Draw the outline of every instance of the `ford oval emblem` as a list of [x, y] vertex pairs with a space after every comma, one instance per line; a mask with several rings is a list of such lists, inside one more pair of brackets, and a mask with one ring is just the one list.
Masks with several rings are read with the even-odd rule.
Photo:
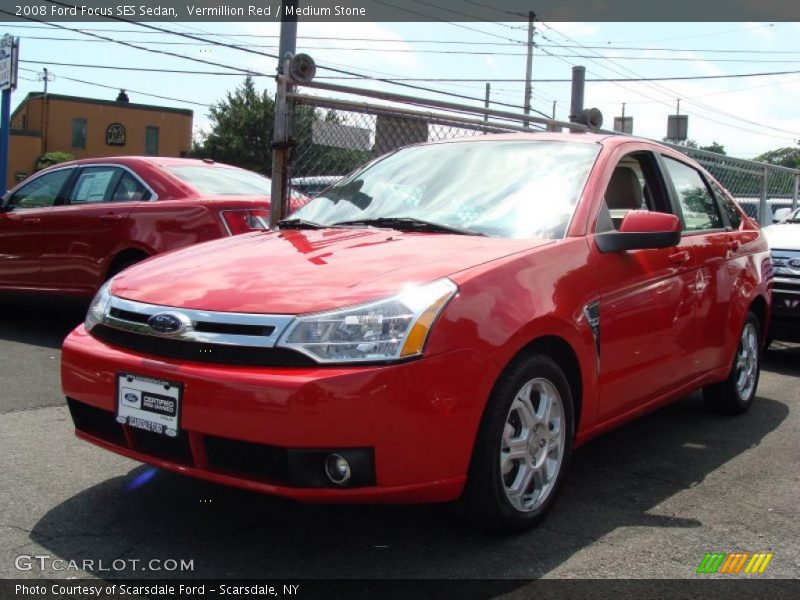
[[176, 334], [184, 331], [192, 324], [187, 316], [180, 313], [168, 312], [162, 312], [151, 316], [147, 322], [148, 326], [153, 330], [162, 334]]
[[800, 258], [794, 258], [790, 260], [789, 259], [788, 264], [789, 266], [794, 269], [800, 269]]

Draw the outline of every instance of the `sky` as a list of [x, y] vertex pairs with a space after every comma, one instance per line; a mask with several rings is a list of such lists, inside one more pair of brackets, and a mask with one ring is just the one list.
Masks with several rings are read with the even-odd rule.
[[[610, 128], [625, 102], [625, 115], [634, 117], [634, 134], [659, 140], [666, 135], [667, 115], [674, 114], [680, 97], [680, 113], [689, 115], [689, 137], [702, 145], [721, 143], [729, 154], [749, 159], [771, 149], [797, 145], [800, 138], [800, 23], [537, 23], [533, 64], [533, 109], [552, 116], [566, 121], [569, 110], [570, 82], [538, 82], [544, 79], [570, 79], [572, 65], [586, 66], [585, 107], [598, 107], [604, 114], [604, 127]], [[343, 68], [372, 76], [429, 78], [435, 81], [411, 83], [476, 98], [449, 100], [482, 106], [486, 80], [525, 78], [527, 25], [523, 23], [441, 23], [317, 23], [299, 21], [297, 50], [310, 54], [319, 64]], [[0, 31], [21, 37], [19, 85], [12, 98], [12, 109], [29, 93], [43, 90], [38, 73], [45, 66], [54, 77], [49, 92], [114, 100], [118, 88], [126, 88], [131, 102], [194, 109], [196, 129], [208, 128], [208, 107], [242, 82], [242, 74], [153, 73], [96, 66], [170, 69], [192, 71], [222, 71], [226, 69], [181, 58], [156, 54], [43, 24], [20, 27], [3, 22]], [[121, 23], [60, 23], [64, 28], [113, 30], [100, 35], [182, 55], [264, 73], [256, 78], [256, 86], [274, 91], [275, 58], [206, 44]], [[159, 23], [153, 25], [202, 37], [209, 33], [226, 34], [215, 39], [238, 44], [252, 44], [248, 49], [275, 55], [279, 23]], [[520, 108], [496, 105], [500, 109], [522, 112], [524, 83], [520, 81], [491, 82], [491, 100]], [[591, 79], [736, 75], [779, 71], [796, 71], [782, 75], [651, 82], [587, 81]], [[415, 92], [382, 82], [346, 80], [342, 83], [448, 100], [447, 96], [429, 92]], [[334, 73], [318, 68], [317, 77], [337, 77]], [[477, 81], [442, 82], [441, 78], [469, 78]], [[62, 62], [88, 66], [63, 66]]]

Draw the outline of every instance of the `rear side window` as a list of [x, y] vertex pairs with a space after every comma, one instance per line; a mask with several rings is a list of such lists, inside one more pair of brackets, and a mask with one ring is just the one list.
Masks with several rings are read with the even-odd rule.
[[62, 188], [72, 173], [73, 169], [60, 169], [60, 170], [45, 174], [24, 185], [9, 198], [8, 205], [12, 210], [50, 207], [54, 205]]
[[91, 167], [82, 169], [73, 187], [70, 197], [70, 204], [96, 203], [109, 201], [119, 179], [121, 172], [119, 169], [112, 167]]
[[663, 157], [667, 171], [672, 181], [677, 194], [684, 223], [684, 229], [688, 231], [699, 231], [723, 228], [722, 220], [714, 198], [700, 173], [693, 168], [669, 157]]
[[129, 173], [125, 172], [119, 181], [112, 197], [112, 201], [135, 201], [147, 199], [150, 196], [143, 184]]
[[720, 205], [727, 218], [732, 229], [736, 230], [740, 227], [742, 220], [741, 214], [737, 209], [733, 202], [719, 185], [712, 181], [711, 185], [716, 195]]

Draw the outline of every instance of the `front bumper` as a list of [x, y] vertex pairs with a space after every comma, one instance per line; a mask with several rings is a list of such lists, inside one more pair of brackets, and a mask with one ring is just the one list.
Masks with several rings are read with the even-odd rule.
[[[247, 367], [174, 361], [121, 349], [95, 339], [80, 326], [66, 338], [62, 352], [62, 386], [73, 410], [91, 413], [98, 422], [76, 419], [76, 435], [104, 448], [156, 466], [220, 483], [307, 501], [342, 502], [436, 502], [457, 499], [464, 484], [477, 428], [496, 373], [492, 364], [475, 351], [461, 350], [390, 366], [309, 367], [297, 368]], [[179, 439], [152, 438], [114, 421], [116, 373], [121, 371], [183, 382], [184, 390]], [[363, 449], [374, 459], [374, 483], [350, 487], [298, 487], [281, 467], [282, 458], [300, 449]], [[243, 468], [240, 463], [213, 459], [220, 442], [242, 454], [246, 466], [263, 461], [265, 469]]]

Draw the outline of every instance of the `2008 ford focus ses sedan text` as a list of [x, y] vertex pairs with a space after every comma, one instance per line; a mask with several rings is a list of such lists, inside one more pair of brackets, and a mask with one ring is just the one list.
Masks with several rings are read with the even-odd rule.
[[545, 133], [489, 136], [408, 147], [379, 158], [332, 187], [273, 230], [206, 243], [145, 261], [113, 278], [94, 298], [84, 323], [69, 335], [63, 347], [62, 381], [78, 436], [109, 450], [160, 467], [225, 484], [308, 501], [335, 502], [456, 502], [463, 514], [480, 525], [513, 532], [537, 523], [552, 505], [575, 447], [601, 432], [701, 387], [712, 410], [741, 413], [753, 404], [759, 377], [760, 355], [769, 319], [772, 267], [763, 234], [713, 178], [688, 158], [665, 146], [629, 137]]

